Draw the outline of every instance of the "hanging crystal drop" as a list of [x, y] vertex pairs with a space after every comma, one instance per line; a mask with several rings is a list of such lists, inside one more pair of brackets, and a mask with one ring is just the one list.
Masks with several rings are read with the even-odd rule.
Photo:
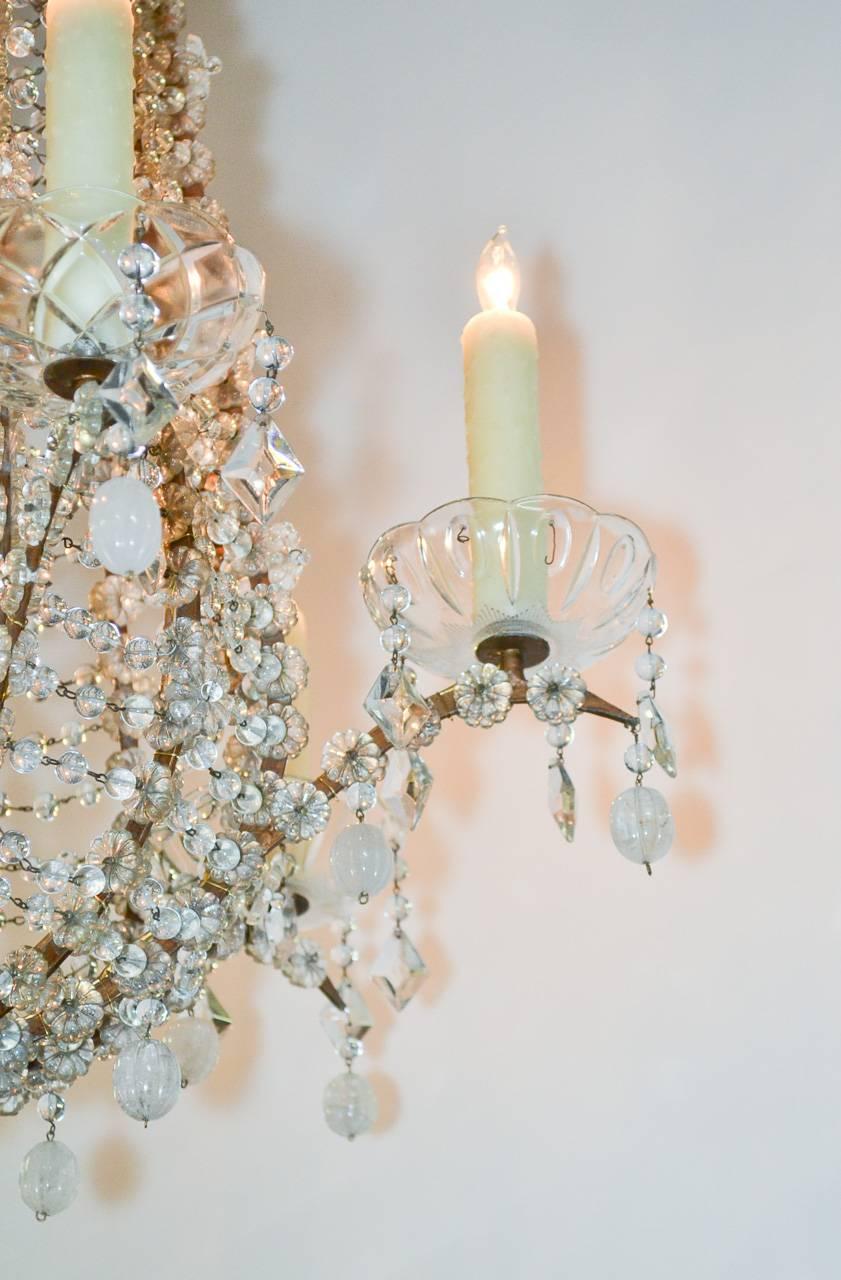
[[655, 759], [668, 776], [674, 778], [677, 774], [677, 766], [676, 753], [668, 727], [657, 707], [651, 694], [647, 691], [642, 691], [637, 698], [641, 735], [645, 744], [653, 753]]
[[338, 991], [344, 1006], [341, 1010], [331, 1002], [327, 1003], [320, 1016], [321, 1026], [337, 1053], [342, 1056], [347, 1038], [359, 1041], [373, 1025], [373, 1018], [365, 1001], [347, 979], [339, 985]]
[[149, 443], [177, 412], [178, 404], [154, 364], [142, 354], [118, 362], [98, 388], [98, 397], [115, 422], [129, 428], [136, 443]]
[[372, 979], [397, 1011], [403, 1010], [416, 993], [427, 974], [427, 966], [403, 929], [389, 936], [372, 970]]
[[401, 835], [417, 827], [431, 791], [434, 776], [418, 752], [410, 750], [390, 752], [385, 778], [380, 788], [381, 800], [389, 816]]
[[404, 664], [397, 668], [391, 665], [385, 667], [375, 681], [363, 704], [365, 709], [395, 748], [404, 749], [411, 744], [431, 718], [432, 708], [416, 687], [416, 676], [411, 668]]
[[250, 423], [221, 471], [222, 480], [248, 512], [264, 524], [269, 523], [289, 498], [297, 483], [304, 474], [304, 467], [275, 423], [260, 420]]
[[559, 760], [550, 764], [548, 776], [549, 781], [548, 790], [549, 807], [553, 817], [567, 842], [573, 842], [576, 822], [576, 803], [575, 788], [571, 778], [562, 762]]

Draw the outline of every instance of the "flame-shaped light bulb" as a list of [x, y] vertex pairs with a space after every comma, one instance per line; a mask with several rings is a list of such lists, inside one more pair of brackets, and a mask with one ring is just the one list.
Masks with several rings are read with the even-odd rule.
[[483, 310], [490, 311], [497, 309], [516, 310], [520, 289], [520, 270], [518, 261], [508, 238], [507, 226], [502, 225], [484, 247], [478, 262], [476, 274], [477, 293]]

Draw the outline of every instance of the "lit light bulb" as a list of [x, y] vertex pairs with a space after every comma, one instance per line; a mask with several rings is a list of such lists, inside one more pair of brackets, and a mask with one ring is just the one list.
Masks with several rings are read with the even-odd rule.
[[520, 274], [519, 263], [508, 239], [507, 227], [502, 224], [485, 246], [479, 258], [476, 275], [476, 286], [482, 308], [486, 311], [497, 309], [516, 309], [520, 291]]

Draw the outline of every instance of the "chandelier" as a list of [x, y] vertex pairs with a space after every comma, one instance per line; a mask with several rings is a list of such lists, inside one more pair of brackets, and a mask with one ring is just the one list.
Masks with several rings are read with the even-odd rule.
[[[143, 1125], [162, 1117], [216, 1065], [219, 1035], [232, 1021], [212, 992], [212, 970], [240, 950], [321, 996], [321, 1021], [342, 1066], [323, 1094], [326, 1124], [348, 1139], [371, 1129], [378, 1103], [358, 1062], [372, 1021], [353, 937], [369, 900], [389, 890], [390, 938], [368, 977], [396, 1010], [405, 1008], [427, 972], [407, 929], [405, 841], [421, 819], [433, 783], [425, 752], [450, 717], [489, 729], [521, 704], [546, 729], [550, 812], [565, 841], [576, 833], [576, 792], [566, 758], [578, 719], [589, 714], [617, 722], [631, 779], [611, 806], [610, 831], [620, 853], [647, 870], [670, 849], [673, 823], [664, 797], [645, 780], [654, 763], [674, 777], [675, 752], [655, 694], [666, 664], [654, 646], [668, 624], [653, 602], [655, 560], [643, 532], [631, 521], [543, 491], [537, 423], [536, 333], [517, 305], [520, 273], [504, 227], [485, 246], [476, 275], [481, 309], [463, 332], [470, 496], [379, 536], [360, 573], [364, 598], [378, 632], [384, 666], [364, 700], [367, 728], [337, 731], [312, 769], [307, 763], [308, 725], [297, 703], [309, 679], [293, 591], [309, 559], [296, 529], [279, 514], [304, 472], [277, 419], [286, 398], [280, 378], [294, 353], [264, 312], [262, 267], [232, 239], [223, 210], [206, 192], [214, 160], [199, 138], [216, 61], [183, 26], [182, 0], [10, 0], [0, 10], [0, 428], [2, 432], [0, 587], [0, 724], [3, 782], [0, 840], [0, 1116], [12, 1117], [34, 1102], [47, 1134], [22, 1160], [21, 1197], [41, 1220], [68, 1208], [79, 1187], [77, 1159], [55, 1135], [72, 1085], [102, 1058], [112, 1064], [115, 1102]], [[626, 712], [589, 689], [580, 673], [635, 633], [640, 691], [635, 709]], [[316, 856], [332, 817], [328, 870]]]

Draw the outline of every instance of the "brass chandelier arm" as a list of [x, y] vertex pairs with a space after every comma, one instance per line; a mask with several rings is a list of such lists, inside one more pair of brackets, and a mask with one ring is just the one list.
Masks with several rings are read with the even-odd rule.
[[[587, 692], [579, 713], [585, 713], [612, 720], [633, 730], [639, 723], [637, 717], [595, 694]], [[426, 698], [442, 721], [456, 716], [455, 685], [450, 685]], [[343, 786], [329, 778], [326, 773], [322, 773], [314, 782], [315, 787], [324, 794], [331, 798], [341, 793]], [[512, 704], [526, 704], [526, 682], [512, 671]], [[393, 749], [393, 745], [378, 726], [370, 731], [370, 736], [384, 754]]]

